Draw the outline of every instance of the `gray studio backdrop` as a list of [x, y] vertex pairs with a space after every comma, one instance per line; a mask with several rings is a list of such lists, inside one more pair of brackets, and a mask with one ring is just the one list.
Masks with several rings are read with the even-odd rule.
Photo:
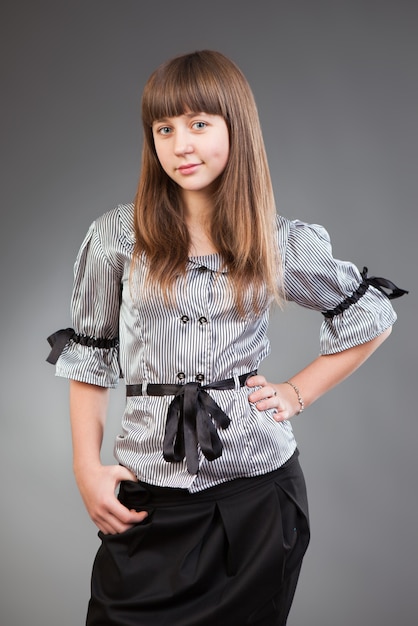
[[[145, 81], [155, 66], [170, 56], [200, 48], [218, 49], [233, 58], [247, 75], [257, 98], [275, 187], [278, 210], [289, 217], [324, 224], [332, 235], [335, 256], [368, 266], [371, 274], [389, 277], [412, 293], [395, 303], [399, 318], [391, 337], [363, 368], [293, 422], [309, 489], [313, 536], [288, 626], [407, 626], [417, 623], [417, 526], [417, 247], [417, 4], [412, 0], [330, 0], [231, 2], [224, 0], [170, 2], [122, 0], [14, 1], [2, 2], [1, 36], [2, 110], [1, 344], [1, 474], [2, 481], [0, 615], [1, 626], [81, 626], [84, 620], [92, 561], [98, 544], [96, 531], [84, 510], [72, 476], [66, 380], [54, 378], [53, 368], [46, 363], [48, 333], [70, 324], [69, 305], [74, 257], [92, 219], [119, 203], [130, 201], [135, 193], [140, 157], [139, 99]], [[317, 354], [320, 315], [290, 306], [273, 316], [270, 333], [274, 349], [263, 371], [274, 380], [286, 379]], [[103, 455], [104, 462], [112, 462], [112, 445], [123, 405], [123, 383], [113, 395]]]

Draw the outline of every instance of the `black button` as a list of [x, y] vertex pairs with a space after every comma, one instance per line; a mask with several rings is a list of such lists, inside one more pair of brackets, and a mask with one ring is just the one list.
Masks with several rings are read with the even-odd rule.
[[199, 323], [202, 325], [207, 324], [208, 322], [207, 318], [203, 316], [202, 315], [199, 319]]
[[204, 272], [206, 272], [208, 268], [206, 266], [202, 265], [198, 268], [199, 270], [199, 271], [203, 273]]
[[188, 323], [190, 320], [190, 318], [186, 315], [182, 315], [180, 319], [184, 324]]
[[203, 382], [204, 378], [204, 374], [200, 373], [198, 373], [195, 378], [196, 381], [199, 382]]
[[184, 372], [180, 372], [177, 374], [177, 378], [180, 380], [184, 380], [185, 378], [186, 377]]

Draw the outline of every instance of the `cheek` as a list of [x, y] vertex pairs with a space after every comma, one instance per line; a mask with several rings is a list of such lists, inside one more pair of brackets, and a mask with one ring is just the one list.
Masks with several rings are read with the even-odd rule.
[[158, 143], [159, 142], [154, 142], [154, 144], [155, 152], [159, 161], [161, 162], [162, 156], [162, 151]]
[[216, 141], [212, 144], [211, 149], [212, 156], [216, 161], [218, 167], [224, 169], [228, 161], [230, 152], [229, 145], [229, 138], [227, 138], [223, 136], [218, 137]]
[[222, 132], [222, 136], [220, 144], [222, 148], [221, 153], [222, 151], [221, 159], [222, 157], [224, 167], [226, 166], [229, 159], [230, 151], [230, 142], [229, 133], [225, 124], [225, 128], [223, 134]]
[[155, 150], [157, 158], [162, 168], [166, 171], [167, 171], [167, 165], [168, 167], [167, 158], [167, 154], [165, 150], [162, 147], [155, 145]]
[[217, 157], [218, 157], [218, 161], [219, 165], [222, 169], [223, 170], [226, 166], [228, 162], [229, 156], [229, 144], [225, 144], [227, 145], [222, 146], [222, 149], [219, 149]]

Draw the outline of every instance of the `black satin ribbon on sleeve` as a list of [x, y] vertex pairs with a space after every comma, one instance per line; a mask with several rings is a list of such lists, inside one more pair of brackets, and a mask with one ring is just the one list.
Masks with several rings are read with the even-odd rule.
[[[387, 279], [380, 277], [367, 277], [368, 269], [367, 267], [364, 267], [361, 274], [364, 281], [369, 285], [371, 285], [379, 290], [390, 299], [395, 299], [409, 293], [408, 291], [397, 287], [393, 282]], [[391, 293], [386, 293], [385, 289], [391, 290]]]
[[[206, 459], [210, 461], [214, 460], [222, 455], [222, 443], [217, 432], [216, 428], [227, 429], [231, 420], [207, 392], [208, 389], [215, 390], [235, 389], [235, 379], [231, 378], [202, 386], [197, 381], [184, 384], [148, 384], [146, 394], [152, 396], [175, 395], [168, 408], [163, 448], [163, 458], [169, 462], [181, 462], [185, 457], [188, 472], [194, 475], [198, 473], [199, 466], [198, 445]], [[126, 385], [127, 396], [142, 395], [142, 385]], [[255, 371], [239, 376], [240, 387], [244, 385], [247, 379], [258, 372]]]
[[75, 336], [75, 332], [73, 328], [68, 328], [59, 330], [49, 336], [47, 340], [51, 347], [52, 348], [46, 360], [49, 364], [56, 364], [59, 357], [67, 343]]
[[52, 348], [46, 360], [48, 362], [55, 365], [58, 359], [68, 342], [71, 340], [84, 346], [107, 349], [116, 347], [119, 343], [118, 338], [111, 339], [95, 338], [77, 334], [72, 327], [56, 331], [46, 339]]
[[[348, 297], [336, 307], [332, 310], [328, 310], [322, 313], [327, 318], [331, 318], [342, 313], [361, 298], [366, 292], [370, 286], [373, 286], [390, 299], [396, 299], [410, 292], [397, 287], [392, 281], [384, 278], [372, 276], [373, 277], [367, 277], [368, 267], [363, 267], [361, 274], [363, 280], [362, 281], [357, 289], [352, 295]], [[385, 292], [389, 289], [390, 293]]]

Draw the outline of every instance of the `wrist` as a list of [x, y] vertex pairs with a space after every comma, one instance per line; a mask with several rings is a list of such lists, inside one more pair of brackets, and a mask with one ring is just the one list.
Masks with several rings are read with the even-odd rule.
[[288, 380], [283, 383], [283, 384], [288, 385], [292, 388], [296, 397], [298, 407], [295, 413], [297, 415], [301, 414], [304, 411], [305, 407], [304, 401], [302, 397], [301, 393], [298, 387], [292, 381]]

